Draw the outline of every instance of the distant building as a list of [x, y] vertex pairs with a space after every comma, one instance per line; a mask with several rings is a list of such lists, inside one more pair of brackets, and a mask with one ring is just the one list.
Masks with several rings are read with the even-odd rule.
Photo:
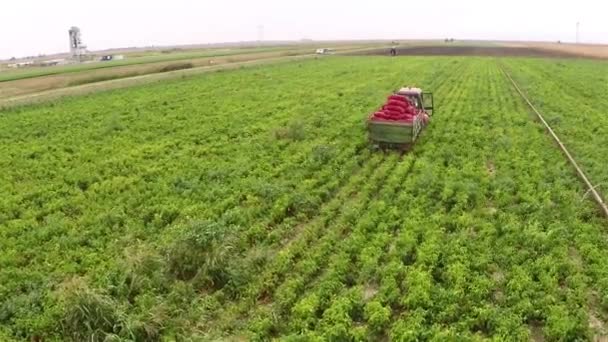
[[86, 45], [84, 45], [82, 41], [81, 32], [79, 28], [74, 26], [70, 28], [69, 32], [70, 46], [70, 54], [72, 58], [80, 60], [86, 53]]
[[23, 61], [25, 62], [21, 62], [9, 64], [8, 63], [7, 67], [12, 68], [18, 68], [22, 67], [29, 66], [33, 65], [35, 63], [32, 61]]
[[67, 63], [65, 59], [54, 59], [52, 60], [48, 60], [40, 62], [40, 66], [48, 67], [49, 66], [54, 66]]

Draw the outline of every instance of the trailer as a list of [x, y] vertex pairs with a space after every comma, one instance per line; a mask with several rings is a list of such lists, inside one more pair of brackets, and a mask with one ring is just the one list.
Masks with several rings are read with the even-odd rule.
[[433, 94], [428, 92], [424, 92], [419, 88], [404, 87], [392, 94], [404, 96], [415, 109], [415, 114], [413, 119], [407, 121], [401, 120], [385, 120], [379, 119], [371, 113], [367, 119], [367, 130], [370, 143], [376, 148], [385, 149], [397, 149], [403, 151], [409, 151], [424, 128], [428, 125], [430, 118], [433, 114], [434, 110]]

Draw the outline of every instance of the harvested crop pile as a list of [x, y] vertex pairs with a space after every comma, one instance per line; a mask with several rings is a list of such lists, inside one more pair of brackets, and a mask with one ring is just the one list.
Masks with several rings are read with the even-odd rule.
[[382, 106], [380, 110], [376, 111], [372, 116], [372, 120], [396, 121], [409, 122], [413, 122], [417, 114], [418, 116], [419, 110], [415, 108], [405, 96], [397, 95], [392, 95], [387, 98], [387, 102]]

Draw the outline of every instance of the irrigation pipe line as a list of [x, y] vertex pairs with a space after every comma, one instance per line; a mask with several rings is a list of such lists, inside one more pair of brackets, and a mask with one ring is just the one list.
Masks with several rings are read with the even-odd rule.
[[584, 182], [588, 189], [585, 195], [591, 193], [593, 197], [602, 210], [605, 217], [608, 218], [608, 208], [602, 198], [583, 171], [556, 134], [544, 118], [522, 91], [514, 80], [506, 70], [499, 64], [500, 69], [511, 82], [516, 90], [522, 98], [535, 113], [566, 156], [569, 161], [576, 171], [579, 177]]
[[[581, 202], [584, 201], [588, 194], [590, 193], [591, 189], [587, 190], [581, 199]], [[596, 185], [592, 188], [595, 189], [596, 189], [603, 185], [604, 185], [604, 183], [600, 183]]]

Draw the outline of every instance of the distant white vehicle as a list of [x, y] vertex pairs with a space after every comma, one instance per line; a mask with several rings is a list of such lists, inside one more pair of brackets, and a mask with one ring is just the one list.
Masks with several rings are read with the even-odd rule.
[[316, 50], [316, 54], [328, 54], [332, 51], [330, 49], [326, 48], [320, 48]]
[[122, 60], [124, 59], [124, 55], [105, 55], [100, 58], [100, 61], [107, 61]]

